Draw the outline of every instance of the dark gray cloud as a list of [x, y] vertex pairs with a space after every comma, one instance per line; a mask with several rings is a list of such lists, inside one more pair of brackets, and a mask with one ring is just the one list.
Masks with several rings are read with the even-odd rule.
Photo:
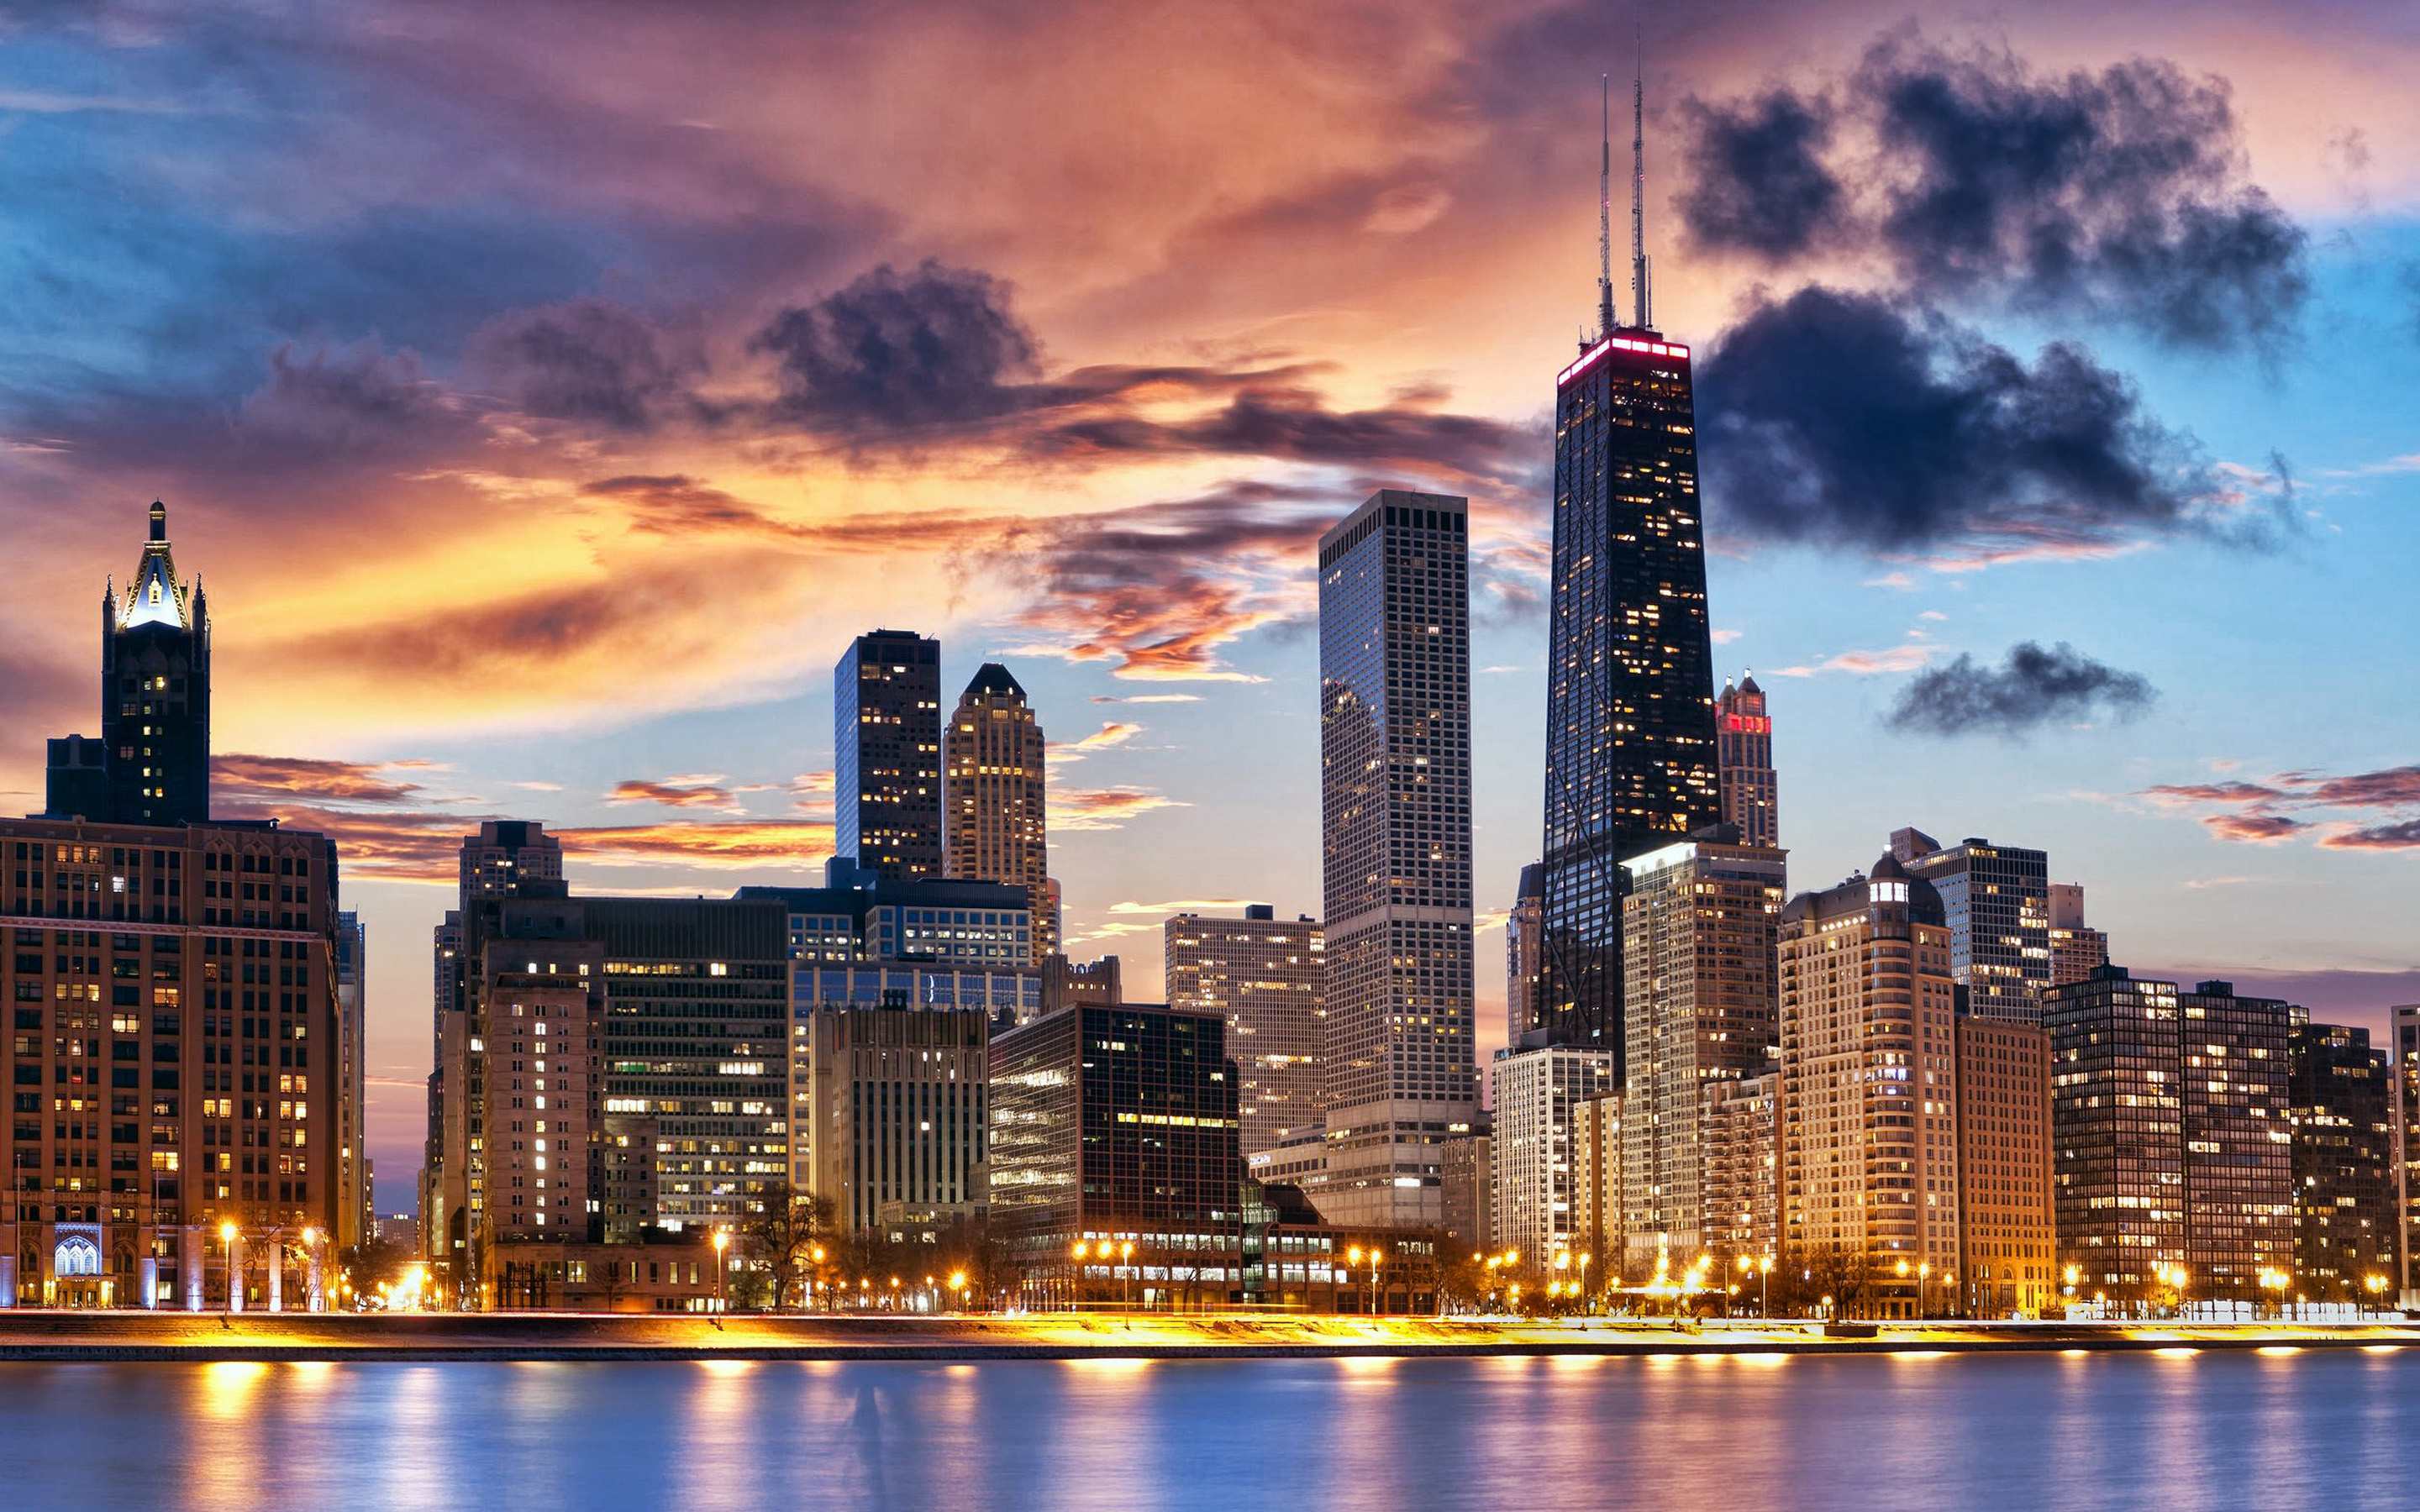
[[1711, 103], [1692, 99], [1681, 108], [1686, 132], [1686, 187], [1678, 201], [1688, 234], [1699, 245], [1744, 250], [1776, 262], [1826, 246], [1842, 232], [1848, 196], [1844, 185], [1823, 160], [1833, 135], [1833, 104], [1827, 97], [1777, 89], [1736, 103]]
[[772, 355], [779, 364], [781, 392], [773, 410], [783, 418], [826, 429], [898, 431], [985, 421], [1023, 406], [1017, 387], [1037, 372], [1037, 347], [1032, 333], [1011, 309], [1008, 285], [987, 273], [926, 261], [905, 274], [885, 263], [814, 302], [783, 310], [752, 339], [752, 349]]
[[468, 354], [471, 369], [528, 414], [589, 423], [627, 433], [650, 427], [676, 407], [694, 414], [697, 407], [688, 384], [705, 369], [703, 360], [689, 344], [669, 337], [645, 317], [607, 299], [583, 297], [546, 306], [508, 312], [473, 335]]
[[2142, 535], [2198, 534], [2240, 544], [2263, 544], [2288, 527], [2274, 499], [2248, 500], [2221, 490], [2191, 436], [2169, 429], [2145, 410], [2133, 384], [2073, 344], [2051, 344], [2030, 364], [1968, 329], [1873, 297], [1815, 286], [1760, 303], [1720, 337], [1704, 361], [1698, 389], [1704, 459], [1717, 525], [1740, 534], [1899, 553], [1958, 546], [2052, 554], [2094, 552]]
[[[965, 442], [1065, 464], [1159, 455], [1245, 455], [1336, 467], [1376, 468], [1442, 483], [1516, 477], [1534, 438], [1496, 420], [1445, 411], [1437, 390], [1408, 392], [1379, 407], [1357, 410], [1332, 409], [1310, 380], [1323, 369], [1306, 363], [1232, 366], [1099, 364], [1043, 378], [1039, 344], [1013, 307], [1011, 286], [990, 274], [928, 260], [907, 273], [883, 264], [819, 301], [783, 311], [752, 339], [752, 349], [777, 359], [781, 392], [767, 409], [772, 422], [825, 436], [860, 452]], [[1215, 406], [1187, 417], [1163, 418], [1141, 410], [1154, 398], [1187, 399]]]
[[[2191, 76], [2165, 60], [2135, 58], [2100, 69], [2041, 75], [2007, 50], [1948, 51], [1910, 33], [1878, 42], [1849, 78], [1807, 90], [1778, 87], [1752, 100], [1691, 103], [1691, 168], [1699, 179], [1679, 201], [1694, 241], [1781, 263], [1833, 249], [1885, 259], [1902, 290], [2035, 314], [2120, 322], [2172, 345], [2211, 349], [2246, 344], [2273, 352], [2290, 338], [2308, 294], [2307, 235], [2248, 177], [2230, 90], [2223, 79]], [[1830, 128], [1838, 119], [1860, 127], [1854, 146]]]
[[2139, 717], [2156, 700], [2156, 691], [2143, 675], [2109, 667], [2060, 642], [2046, 650], [2035, 641], [2015, 644], [1998, 668], [1981, 664], [1965, 653], [1947, 664], [1921, 671], [1902, 689], [1885, 717], [1885, 725], [1896, 732], [1948, 737], [1982, 733], [2013, 740], [2046, 725], [2102, 717], [2123, 721]]

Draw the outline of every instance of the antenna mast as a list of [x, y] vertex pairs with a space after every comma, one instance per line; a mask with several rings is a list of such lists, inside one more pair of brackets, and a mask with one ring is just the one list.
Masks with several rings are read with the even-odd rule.
[[1599, 337], [1608, 334], [1616, 326], [1610, 270], [1610, 146], [1609, 124], [1609, 74], [1601, 77], [1601, 105], [1602, 124], [1599, 311]]
[[1635, 54], [1632, 234], [1635, 327], [1650, 330], [1651, 309], [1649, 263], [1644, 248], [1643, 224], [1643, 63], [1638, 53], [1643, 51], [1643, 40]]

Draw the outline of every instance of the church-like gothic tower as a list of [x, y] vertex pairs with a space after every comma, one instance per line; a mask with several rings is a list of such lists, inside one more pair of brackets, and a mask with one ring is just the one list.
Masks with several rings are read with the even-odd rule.
[[169, 825], [208, 820], [209, 750], [209, 623], [200, 584], [178, 582], [167, 536], [165, 506], [156, 501], [149, 510], [149, 535], [133, 579], [122, 595], [112, 586], [104, 594], [102, 630], [102, 733], [113, 810], [108, 817], [117, 823]]

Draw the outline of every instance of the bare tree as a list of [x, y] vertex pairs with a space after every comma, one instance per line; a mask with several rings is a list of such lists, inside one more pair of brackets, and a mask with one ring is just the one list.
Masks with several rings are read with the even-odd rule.
[[829, 1196], [801, 1192], [784, 1181], [769, 1184], [740, 1226], [740, 1237], [748, 1254], [766, 1271], [768, 1300], [773, 1312], [784, 1311], [790, 1304], [803, 1267], [808, 1264], [817, 1245], [831, 1240], [834, 1208]]

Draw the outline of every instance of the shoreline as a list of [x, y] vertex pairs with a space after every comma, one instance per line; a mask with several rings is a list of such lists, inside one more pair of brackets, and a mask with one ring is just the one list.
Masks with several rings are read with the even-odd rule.
[[1178, 1360], [1763, 1356], [2357, 1349], [2389, 1350], [2420, 1346], [2420, 1323], [2301, 1324], [2113, 1323], [1881, 1325], [1871, 1337], [1824, 1336], [1819, 1324], [1714, 1327], [1687, 1333], [1666, 1325], [1593, 1320], [1589, 1328], [1450, 1319], [1121, 1315], [986, 1318], [728, 1317], [721, 1327], [706, 1318], [530, 1314], [397, 1316], [40, 1313], [0, 1314], [0, 1363], [280, 1363], [856, 1362], [970, 1363], [986, 1360]]

